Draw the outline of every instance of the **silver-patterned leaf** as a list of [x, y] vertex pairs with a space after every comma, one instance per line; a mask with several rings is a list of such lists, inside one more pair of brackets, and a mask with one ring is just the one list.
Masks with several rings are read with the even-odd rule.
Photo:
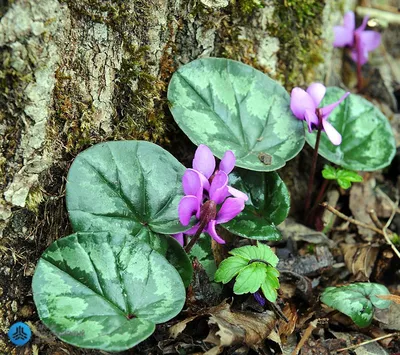
[[153, 333], [156, 324], [167, 321], [180, 312], [185, 300], [185, 288], [178, 273], [165, 258], [144, 243], [133, 240], [130, 236], [106, 233], [77, 233], [53, 243], [45, 252], [39, 261], [33, 279], [33, 294], [38, 313], [44, 324], [63, 341], [80, 347], [99, 349], [110, 351], [120, 351], [128, 349], [145, 339]]
[[170, 108], [175, 120], [188, 137], [196, 144], [207, 144], [217, 157], [221, 158], [226, 150], [232, 150], [237, 158], [236, 165], [250, 170], [263, 171], [272, 171], [284, 166], [285, 162], [297, 155], [304, 145], [304, 134], [301, 121], [297, 120], [292, 114], [290, 108], [290, 97], [283, 87], [263, 73], [242, 63], [222, 58], [203, 58], [192, 62], [180, 68], [172, 77], [168, 91], [168, 98], [171, 104]]

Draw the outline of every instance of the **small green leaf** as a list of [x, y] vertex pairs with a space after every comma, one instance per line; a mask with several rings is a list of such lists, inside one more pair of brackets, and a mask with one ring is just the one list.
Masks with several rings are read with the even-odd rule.
[[237, 166], [256, 171], [272, 171], [284, 166], [286, 162], [298, 154], [304, 144], [304, 132], [302, 126], [302, 122], [294, 117], [290, 109], [290, 97], [284, 88], [277, 82], [271, 79], [263, 73], [242, 63], [222, 58], [201, 58], [181, 67], [174, 74], [168, 87], [168, 99], [171, 105], [171, 111], [176, 122], [184, 132], [196, 145], [207, 144], [218, 158], [222, 158], [226, 150], [231, 150], [235, 153]]
[[229, 175], [230, 185], [247, 194], [249, 198], [244, 209], [238, 216], [221, 226], [234, 234], [251, 239], [264, 240], [280, 240], [281, 236], [276, 226], [283, 222], [289, 213], [290, 205], [290, 196], [286, 186], [277, 173], [273, 172], [267, 173], [254, 172], [242, 169], [237, 169]]
[[330, 287], [326, 288], [321, 297], [321, 301], [330, 307], [338, 310], [347, 315], [360, 327], [365, 327], [370, 325], [373, 319], [374, 307], [381, 309], [389, 308], [391, 301], [381, 299], [375, 296], [382, 295], [386, 295], [390, 294], [387, 288], [383, 285], [372, 283], [355, 283], [347, 286], [337, 287]]
[[269, 264], [274, 267], [278, 264], [279, 260], [277, 256], [273, 252], [270, 247], [266, 245], [261, 243], [257, 243], [257, 246], [246, 246], [239, 248], [234, 249], [230, 251], [230, 254], [236, 256], [240, 256], [248, 262], [254, 259], [259, 259], [263, 260]]
[[341, 179], [346, 180], [350, 182], [362, 182], [363, 180], [362, 176], [360, 176], [357, 172], [343, 169], [338, 169], [337, 174], [338, 179]]
[[[336, 146], [331, 143], [324, 132], [322, 135], [318, 152], [322, 156], [331, 162], [350, 170], [367, 171], [372, 171], [384, 168], [390, 164], [396, 152], [396, 148], [395, 141], [391, 127], [388, 120], [375, 105], [358, 95], [351, 94], [330, 114], [329, 121], [338, 131], [342, 136], [342, 143]], [[346, 91], [336, 87], [327, 88], [326, 94], [320, 106], [322, 107], [339, 100], [339, 99]], [[306, 140], [313, 147], [315, 146], [316, 132], [306, 134]]]
[[226, 259], [221, 263], [215, 275], [215, 281], [220, 282], [227, 283], [237, 276], [233, 290], [235, 294], [254, 293], [261, 288], [264, 293], [266, 298], [272, 302], [275, 302], [277, 295], [276, 289], [279, 288], [279, 279], [278, 281], [279, 271], [274, 268], [278, 264], [278, 259], [271, 249], [266, 245], [259, 243], [255, 246], [246, 246], [234, 249], [229, 253], [234, 255]]
[[179, 313], [185, 303], [185, 290], [180, 276], [173, 266], [162, 256], [144, 243], [138, 241], [125, 234], [95, 233], [76, 233], [53, 243], [43, 254], [37, 265], [32, 284], [34, 301], [42, 322], [63, 341], [84, 348], [100, 349], [107, 351], [123, 351], [134, 346], [152, 334], [156, 325], [167, 321]]
[[322, 171], [322, 175], [324, 179], [331, 180], [336, 180], [337, 176], [336, 174], [336, 170], [333, 166], [327, 165], [325, 165], [323, 170]]
[[214, 278], [216, 282], [221, 282], [225, 284], [232, 280], [238, 273], [248, 265], [248, 261], [242, 258], [238, 257], [229, 257], [222, 261], [219, 266], [215, 274], [215, 278]]
[[234, 293], [238, 295], [248, 293], [254, 293], [258, 291], [262, 283], [266, 277], [267, 267], [265, 264], [256, 262], [247, 266], [241, 270], [236, 278], [236, 281], [233, 289]]
[[347, 189], [351, 187], [351, 182], [349, 180], [345, 179], [338, 178], [337, 181], [340, 187], [344, 189]]

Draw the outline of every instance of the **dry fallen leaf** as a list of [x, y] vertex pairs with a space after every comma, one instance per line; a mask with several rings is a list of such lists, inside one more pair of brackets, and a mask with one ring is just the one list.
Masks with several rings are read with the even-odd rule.
[[295, 304], [289, 302], [284, 306], [283, 310], [283, 314], [285, 315], [289, 322], [287, 323], [281, 319], [279, 320], [278, 327], [280, 337], [283, 344], [286, 344], [288, 336], [292, 334], [295, 329], [298, 318], [298, 316]]
[[210, 327], [210, 331], [205, 341], [209, 342], [216, 345], [217, 349], [213, 348], [211, 354], [217, 354], [221, 347], [225, 347], [240, 344], [244, 344], [255, 350], [262, 348], [264, 340], [266, 340], [270, 334], [276, 323], [276, 319], [274, 313], [269, 311], [262, 313], [235, 311], [231, 311], [230, 306], [225, 300], [220, 305], [206, 309], [197, 315], [180, 322], [170, 328], [170, 335], [175, 338], [186, 329], [187, 324], [195, 320], [199, 317], [209, 315], [208, 323]]
[[348, 244], [342, 243], [340, 247], [344, 255], [345, 263], [348, 269], [352, 274], [356, 276], [356, 281], [367, 281], [369, 278], [373, 269], [379, 252], [379, 248], [368, 244]]

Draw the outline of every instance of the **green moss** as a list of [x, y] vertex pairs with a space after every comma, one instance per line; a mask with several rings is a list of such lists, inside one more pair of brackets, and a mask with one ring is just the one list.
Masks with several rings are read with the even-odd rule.
[[256, 10], [263, 7], [263, 3], [259, 0], [233, 0], [234, 5], [237, 9], [240, 15], [246, 16], [250, 15]]
[[278, 53], [278, 64], [280, 75], [279, 79], [286, 84], [287, 90], [301, 82], [308, 82], [312, 80], [311, 69], [318, 64], [323, 62], [323, 42], [321, 38], [322, 30], [323, 11], [325, 5], [325, 1], [317, 0], [274, 0], [275, 9], [274, 16], [274, 23], [269, 25], [268, 29], [271, 36], [279, 38], [280, 44], [280, 49]]
[[41, 187], [32, 187], [29, 192], [26, 201], [26, 208], [33, 212], [37, 214], [39, 210], [39, 206], [40, 204], [43, 200], [43, 194], [40, 188]]

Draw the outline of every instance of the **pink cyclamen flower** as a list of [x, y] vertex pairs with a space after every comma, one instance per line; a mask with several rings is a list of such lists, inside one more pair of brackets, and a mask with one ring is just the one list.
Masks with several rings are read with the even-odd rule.
[[361, 65], [365, 64], [368, 60], [368, 52], [369, 52], [375, 49], [380, 45], [381, 35], [375, 31], [365, 30], [368, 20], [368, 16], [364, 17], [362, 25], [355, 30], [355, 16], [354, 12], [350, 11], [344, 15], [344, 26], [334, 26], [334, 32], [335, 38], [333, 43], [334, 47], [345, 47], [347, 46], [351, 48], [351, 55], [353, 60]]
[[[181, 224], [188, 225], [192, 216], [195, 215], [199, 222], [184, 234], [193, 235], [201, 228], [210, 235], [217, 242], [222, 244], [226, 242], [217, 234], [215, 227], [218, 224], [225, 223], [229, 221], [239, 214], [244, 208], [245, 202], [248, 198], [246, 194], [228, 185], [228, 174], [233, 170], [236, 160], [232, 151], [227, 151], [221, 161], [219, 166], [219, 170], [215, 170], [215, 159], [210, 149], [204, 145], [200, 145], [196, 151], [193, 163], [193, 169], [187, 169], [182, 177], [183, 188], [185, 195], [181, 200], [178, 207], [178, 213]], [[183, 246], [183, 232], [173, 236], [179, 241]], [[221, 207], [217, 213], [217, 205], [222, 204]]]
[[328, 122], [328, 118], [331, 113], [351, 92], [346, 93], [336, 102], [321, 108], [318, 108], [326, 92], [326, 87], [319, 83], [312, 83], [305, 92], [302, 88], [294, 88], [291, 93], [290, 107], [293, 113], [298, 119], [307, 121], [308, 129], [309, 133], [314, 129], [318, 129], [320, 122], [322, 125], [322, 131], [325, 131], [330, 141], [335, 145], [339, 145], [342, 140], [340, 133]]

